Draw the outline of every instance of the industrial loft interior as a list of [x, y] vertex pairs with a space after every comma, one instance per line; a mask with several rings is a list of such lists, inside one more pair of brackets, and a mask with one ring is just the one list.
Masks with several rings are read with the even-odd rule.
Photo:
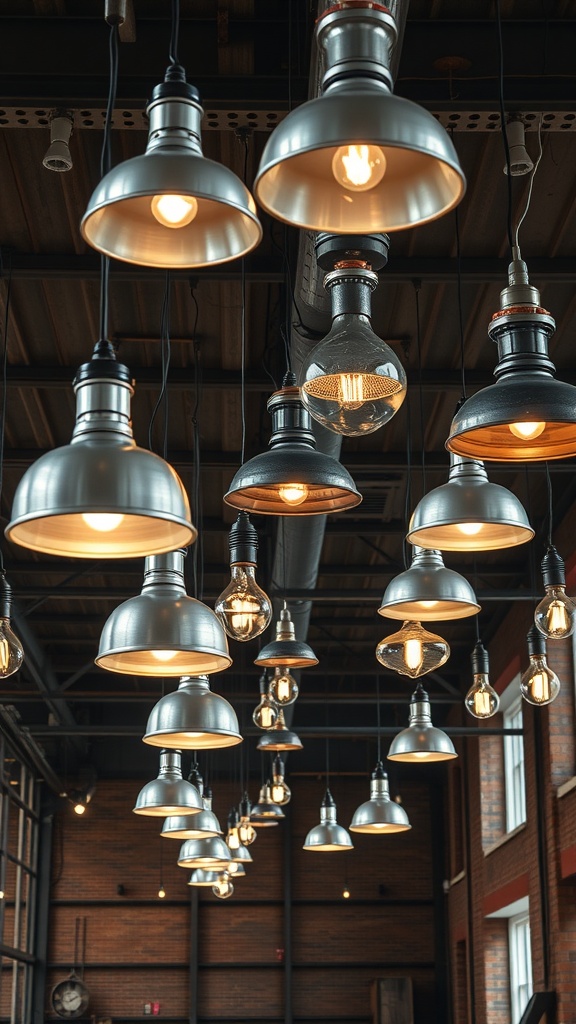
[[0, 1024], [139, 1022], [156, 1015], [169, 1024], [576, 1024], [576, 728], [575, 702], [576, 486], [576, 8], [571, 0], [290, 0], [0, 0]]

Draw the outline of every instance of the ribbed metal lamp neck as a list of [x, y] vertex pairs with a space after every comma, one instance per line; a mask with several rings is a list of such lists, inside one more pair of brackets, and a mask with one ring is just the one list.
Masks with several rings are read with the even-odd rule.
[[12, 589], [6, 578], [6, 575], [4, 571], [0, 571], [0, 618], [9, 619], [11, 611]]
[[471, 656], [472, 671], [474, 675], [488, 675], [489, 671], [489, 656], [487, 651], [480, 640], [478, 640], [473, 649]]
[[547, 653], [546, 637], [537, 627], [534, 623], [527, 632], [527, 647], [529, 656], [541, 656], [545, 657]]
[[431, 713], [431, 707], [429, 697], [421, 684], [419, 684], [411, 697], [409, 712], [409, 726], [428, 726], [432, 724]]
[[295, 634], [295, 627], [288, 609], [286, 608], [281, 609], [279, 618], [276, 624], [276, 633], [275, 637], [276, 641], [292, 641], [296, 639]]
[[250, 521], [248, 513], [241, 510], [230, 531], [229, 538], [230, 565], [257, 565], [258, 538], [257, 531]]
[[510, 264], [508, 270], [508, 286], [501, 291], [501, 309], [493, 315], [488, 331], [490, 337], [498, 346], [499, 361], [493, 373], [498, 378], [504, 377], [513, 372], [539, 372], [554, 376], [555, 367], [548, 353], [548, 342], [555, 330], [555, 321], [549, 312], [540, 305], [540, 294], [537, 288], [530, 286], [526, 264], [517, 256]]
[[178, 550], [158, 555], [150, 556], [145, 559], [144, 579], [141, 593], [148, 593], [152, 590], [160, 589], [164, 590], [168, 588], [186, 595], [184, 576], [184, 559], [187, 553], [183, 548]]
[[554, 586], [559, 586], [566, 587], [565, 562], [558, 552], [554, 545], [550, 545], [542, 560], [541, 565], [543, 583], [545, 587]]
[[168, 145], [202, 156], [201, 135], [201, 123], [203, 111], [197, 90], [186, 82], [183, 73], [183, 69], [179, 68], [182, 73], [175, 81], [173, 69], [169, 69], [164, 82], [154, 88], [152, 95], [152, 100], [147, 109], [149, 121], [149, 132], [146, 153], [150, 153], [159, 147]]
[[158, 777], [167, 777], [171, 776], [175, 778], [182, 778], [181, 756], [181, 752], [177, 750], [160, 750], [159, 773]]
[[483, 461], [458, 455], [451, 452], [450, 457], [449, 482], [455, 481], [476, 482], [488, 483], [488, 475]]
[[375, 799], [379, 798], [389, 800], [390, 798], [388, 776], [384, 769], [382, 762], [380, 760], [372, 774], [370, 784], [370, 799]]
[[324, 287], [330, 292], [332, 320], [342, 315], [350, 314], [370, 320], [372, 312], [371, 305], [371, 296], [378, 284], [378, 275], [371, 270], [366, 268], [338, 267], [324, 276]]
[[328, 8], [320, 17], [317, 24], [317, 41], [323, 52], [326, 70], [322, 82], [322, 93], [362, 77], [368, 78], [372, 82], [389, 91], [393, 84], [390, 69], [391, 54], [397, 39], [396, 25], [389, 11], [368, 3], [358, 3], [353, 6], [346, 4], [336, 4]]
[[[113, 350], [106, 348], [99, 350], [97, 345], [93, 358], [87, 363], [80, 366], [73, 383], [76, 400], [76, 420], [70, 444], [91, 439], [100, 440], [108, 435], [124, 445], [127, 441], [134, 444], [131, 420], [131, 399], [134, 393], [134, 387], [128, 368], [111, 357]], [[97, 344], [107, 346], [106, 342]]]
[[312, 429], [312, 420], [300, 397], [300, 391], [296, 384], [290, 384], [271, 395], [266, 405], [272, 420], [272, 432], [269, 443], [270, 450], [286, 444], [299, 444], [315, 450], [316, 442]]

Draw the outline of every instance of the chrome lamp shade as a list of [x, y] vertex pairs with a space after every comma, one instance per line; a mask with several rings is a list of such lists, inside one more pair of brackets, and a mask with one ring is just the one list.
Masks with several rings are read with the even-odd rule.
[[288, 516], [322, 514], [346, 510], [359, 504], [363, 500], [349, 473], [337, 460], [316, 450], [310, 415], [302, 403], [294, 374], [285, 375], [283, 388], [272, 395], [266, 405], [272, 416], [272, 433], [269, 450], [247, 461], [236, 473], [224, 498], [226, 503], [240, 509], [261, 514]]
[[534, 535], [525, 510], [516, 496], [507, 488], [489, 481], [482, 461], [451, 454], [448, 482], [428, 492], [417, 505], [411, 520], [407, 538], [411, 544], [443, 551], [479, 551], [513, 547], [530, 541]]
[[181, 840], [209, 838], [215, 836], [222, 836], [223, 832], [216, 816], [211, 810], [205, 808], [194, 814], [176, 815], [168, 816], [164, 822], [161, 832], [162, 837]]
[[250, 821], [255, 828], [270, 827], [277, 825], [280, 821], [284, 819], [285, 815], [281, 807], [272, 802], [270, 791], [270, 782], [269, 780], [261, 787], [258, 802], [251, 810], [250, 815]]
[[226, 869], [231, 860], [231, 853], [224, 840], [220, 837], [210, 837], [197, 840], [187, 840], [182, 844], [177, 861], [178, 866], [186, 868], [219, 868]]
[[125, 602], [115, 609], [105, 623], [100, 639], [99, 650], [95, 661], [99, 667], [115, 672], [148, 676], [178, 676], [219, 672], [229, 667], [232, 662], [224, 629], [219, 619], [209, 607], [186, 594], [183, 563], [184, 552], [180, 550], [145, 559], [144, 585], [141, 594]]
[[235, 711], [226, 699], [210, 690], [208, 676], [202, 675], [182, 678], [177, 690], [164, 696], [155, 706], [149, 716], [143, 742], [153, 746], [168, 747], [180, 749], [209, 749], [233, 746], [242, 742]]
[[520, 259], [514, 259], [508, 268], [509, 284], [501, 293], [501, 308], [492, 318], [488, 334], [498, 347], [499, 361], [495, 369], [496, 383], [476, 393], [464, 402], [454, 417], [446, 447], [456, 454], [472, 458], [507, 462], [540, 461], [570, 457], [576, 454], [576, 387], [554, 379], [555, 367], [548, 354], [548, 342], [555, 329], [555, 322], [549, 312], [540, 306], [539, 290], [529, 284], [526, 266]]
[[190, 814], [201, 811], [203, 807], [202, 799], [196, 787], [182, 777], [180, 751], [172, 751], [162, 750], [160, 756], [160, 768], [158, 777], [144, 786], [138, 796], [132, 812], [144, 816], [165, 817], [169, 815]]
[[446, 132], [432, 115], [414, 103], [391, 94], [390, 53], [396, 41], [396, 26], [389, 12], [380, 5], [365, 3], [331, 5], [318, 19], [316, 34], [326, 69], [322, 83], [323, 94], [292, 111], [274, 131], [265, 147], [255, 183], [256, 200], [272, 215], [288, 223], [313, 230], [352, 233], [357, 231], [386, 232], [408, 228], [437, 218], [454, 207], [464, 195], [465, 181], [456, 153]]
[[260, 738], [257, 745], [257, 749], [271, 752], [291, 750], [301, 750], [303, 746], [301, 741], [295, 732], [286, 727], [283, 708], [279, 708], [276, 723], [273, 728], [264, 733]]
[[320, 823], [311, 829], [307, 835], [303, 846], [303, 850], [322, 852], [342, 852], [352, 850], [353, 846], [352, 840], [346, 829], [337, 823], [336, 816], [336, 805], [329, 790], [327, 789], [320, 808]]
[[189, 880], [187, 884], [193, 887], [211, 887], [218, 882], [219, 874], [219, 870], [214, 870], [212, 871], [200, 868], [195, 868], [192, 872]]
[[349, 831], [371, 834], [387, 834], [403, 832], [411, 828], [407, 814], [401, 805], [390, 799], [388, 777], [380, 760], [371, 776], [370, 791], [370, 799], [358, 807], [354, 813]]
[[429, 698], [422, 685], [418, 684], [417, 688], [412, 695], [409, 714], [409, 727], [395, 736], [389, 749], [388, 759], [396, 761], [418, 762], [434, 762], [455, 759], [457, 755], [451, 740], [447, 734], [432, 724]]
[[148, 142], [145, 154], [122, 163], [108, 172], [95, 189], [81, 223], [82, 236], [91, 246], [106, 255], [122, 261], [150, 267], [179, 268], [214, 265], [244, 256], [259, 243], [262, 233], [253, 198], [239, 178], [225, 166], [205, 158], [202, 154], [200, 124], [203, 112], [197, 91], [186, 83], [183, 69], [177, 66], [167, 70], [166, 81], [156, 87], [147, 111], [150, 123]]
[[98, 343], [91, 361], [80, 367], [74, 383], [77, 405], [76, 422], [71, 443], [46, 453], [26, 471], [16, 490], [10, 523], [6, 529], [8, 539], [27, 548], [47, 554], [83, 558], [120, 558], [144, 556], [172, 550], [192, 543], [197, 533], [190, 520], [190, 508], [182, 482], [171, 466], [158, 456], [136, 446], [131, 429], [130, 404], [133, 388], [128, 368], [116, 362], [110, 343]]
[[387, 587], [378, 611], [380, 615], [399, 620], [433, 621], [458, 619], [474, 615], [480, 610], [473, 589], [465, 577], [445, 567], [440, 551], [415, 547], [411, 567], [394, 578]]
[[288, 609], [283, 607], [280, 612], [280, 617], [276, 624], [276, 639], [263, 647], [254, 662], [257, 666], [266, 667], [281, 667], [300, 668], [311, 667], [318, 664], [318, 659], [311, 648], [305, 641], [297, 640], [295, 634], [295, 628]]

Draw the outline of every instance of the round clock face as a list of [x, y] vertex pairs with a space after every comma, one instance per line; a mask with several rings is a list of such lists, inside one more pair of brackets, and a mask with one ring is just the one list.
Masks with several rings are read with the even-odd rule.
[[73, 973], [69, 978], [57, 984], [52, 991], [51, 1000], [54, 1011], [62, 1018], [71, 1019], [77, 1018], [86, 1010], [89, 1000], [89, 995], [85, 986]]

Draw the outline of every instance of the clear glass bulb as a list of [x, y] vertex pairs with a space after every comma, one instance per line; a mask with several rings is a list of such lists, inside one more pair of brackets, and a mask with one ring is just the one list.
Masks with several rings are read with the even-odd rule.
[[231, 581], [216, 601], [215, 612], [222, 623], [226, 632], [231, 638], [244, 642], [259, 636], [268, 626], [272, 617], [272, 605], [267, 595], [257, 584], [255, 578], [255, 569], [253, 565], [232, 564], [231, 569]]
[[406, 375], [402, 365], [392, 348], [375, 334], [368, 316], [356, 313], [344, 313], [335, 316], [328, 334], [306, 357], [300, 370], [301, 398], [311, 416], [329, 429], [346, 436], [361, 436], [375, 431], [392, 418], [401, 406], [406, 394]]
[[278, 493], [282, 501], [289, 505], [294, 506], [300, 505], [307, 499], [309, 492], [308, 488], [305, 484], [297, 483], [289, 483], [279, 487]]
[[347, 885], [345, 885], [342, 892], [342, 898], [345, 899], [349, 899], [351, 895], [350, 891]]
[[166, 894], [165, 890], [162, 884], [161, 884], [159, 889], [158, 892], [158, 898], [163, 899], [165, 898]]
[[576, 606], [566, 594], [564, 585], [551, 585], [546, 587], [546, 595], [536, 608], [534, 618], [537, 628], [548, 638], [557, 640], [570, 636], [574, 629]]
[[237, 826], [233, 826], [228, 829], [226, 840], [226, 844], [230, 850], [236, 850], [240, 848], [241, 843], [239, 834], [239, 830]]
[[273, 776], [272, 784], [270, 789], [271, 799], [273, 803], [279, 806], [283, 806], [289, 803], [291, 798], [291, 791], [289, 787], [285, 782], [282, 776]]
[[24, 652], [21, 642], [12, 629], [9, 617], [0, 617], [0, 678], [5, 678], [13, 674], [18, 671], [22, 664], [24, 659]]
[[83, 513], [82, 518], [86, 525], [98, 532], [110, 532], [116, 529], [122, 522], [124, 518], [124, 514], [104, 513]]
[[234, 894], [234, 887], [230, 879], [228, 872], [221, 872], [218, 876], [217, 880], [214, 886], [212, 886], [212, 893], [219, 898], [224, 899], [228, 898]]
[[242, 819], [241, 817], [238, 830], [241, 843], [245, 846], [251, 845], [257, 837], [257, 832], [248, 819]]
[[450, 654], [450, 647], [441, 637], [424, 629], [419, 622], [406, 621], [398, 632], [382, 640], [376, 649], [376, 658], [383, 665], [401, 674], [416, 678], [436, 669], [446, 662]]
[[278, 706], [286, 706], [292, 704], [297, 698], [299, 694], [299, 690], [298, 683], [289, 671], [287, 667], [275, 666], [274, 673], [269, 685], [269, 696]]
[[154, 196], [151, 201], [151, 210], [156, 220], [165, 227], [176, 229], [186, 226], [194, 219], [198, 211], [198, 202], [193, 196], [187, 196], [166, 194]]
[[509, 429], [512, 434], [521, 440], [532, 440], [539, 436], [544, 430], [546, 426], [546, 422], [530, 422], [518, 422], [509, 424]]
[[520, 686], [522, 697], [528, 702], [534, 705], [543, 705], [551, 703], [557, 696], [560, 691], [561, 685], [557, 676], [549, 667], [543, 655], [532, 654], [530, 658], [529, 666], [522, 676]]
[[258, 727], [264, 730], [268, 730], [273, 729], [276, 724], [278, 716], [278, 707], [268, 695], [263, 694], [260, 702], [253, 713], [253, 721]]
[[469, 690], [465, 698], [465, 706], [469, 713], [475, 717], [481, 719], [486, 719], [491, 717], [498, 712], [500, 701], [499, 696], [490, 684], [488, 675], [484, 673], [479, 673], [473, 675], [473, 685]]
[[383, 177], [386, 169], [386, 158], [380, 146], [358, 144], [342, 146], [337, 149], [332, 161], [332, 172], [335, 178], [345, 189], [353, 191], [367, 191], [379, 184]]

